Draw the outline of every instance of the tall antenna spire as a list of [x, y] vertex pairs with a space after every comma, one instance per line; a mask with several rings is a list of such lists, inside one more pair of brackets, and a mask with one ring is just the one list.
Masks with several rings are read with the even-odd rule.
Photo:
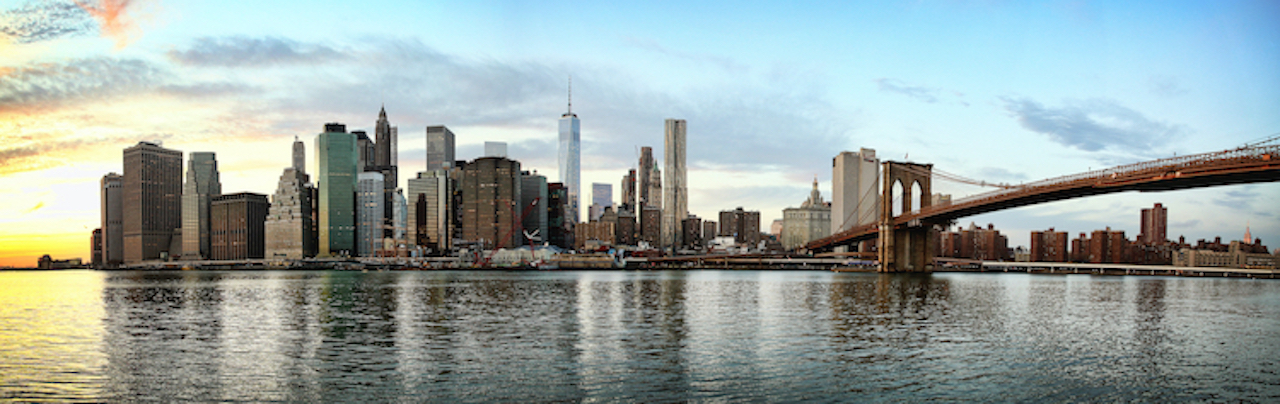
[[570, 74], [569, 76], [568, 89], [568, 114], [572, 114], [572, 78]]

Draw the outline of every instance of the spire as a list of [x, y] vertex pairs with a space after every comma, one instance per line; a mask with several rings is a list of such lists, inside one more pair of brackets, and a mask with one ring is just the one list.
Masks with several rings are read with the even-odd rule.
[[568, 107], [567, 114], [572, 116], [572, 79], [570, 74], [568, 84]]
[[1251, 235], [1250, 227], [1247, 223], [1246, 228], [1246, 230], [1244, 234], [1244, 240], [1243, 240], [1245, 244], [1253, 244], [1254, 241]]
[[379, 120], [386, 120], [385, 104], [383, 104], [380, 111], [379, 116]]

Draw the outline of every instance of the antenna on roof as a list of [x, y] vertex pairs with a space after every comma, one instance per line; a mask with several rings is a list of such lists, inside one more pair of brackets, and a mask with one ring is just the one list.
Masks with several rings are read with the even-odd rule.
[[569, 76], [568, 89], [568, 113], [572, 115], [572, 78], [570, 74]]

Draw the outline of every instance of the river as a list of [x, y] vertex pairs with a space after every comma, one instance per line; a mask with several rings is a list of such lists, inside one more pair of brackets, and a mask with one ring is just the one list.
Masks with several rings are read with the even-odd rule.
[[1100, 401], [1280, 401], [1280, 280], [955, 273], [924, 275], [774, 271], [398, 272], [283, 271], [181, 272], [8, 271], [0, 273], [0, 398], [19, 401], [418, 402], [549, 402], [578, 401], [701, 402]]

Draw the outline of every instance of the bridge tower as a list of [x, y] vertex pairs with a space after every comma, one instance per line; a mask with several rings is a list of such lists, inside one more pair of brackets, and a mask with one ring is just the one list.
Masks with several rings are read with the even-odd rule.
[[[882, 201], [878, 224], [879, 226], [878, 245], [879, 271], [884, 272], [932, 272], [934, 263], [933, 259], [937, 249], [937, 231], [932, 224], [924, 223], [917, 219], [900, 226], [895, 225], [894, 206], [894, 191], [900, 183], [903, 191], [900, 200], [901, 211], [904, 215], [911, 212], [914, 198], [919, 198], [919, 208], [923, 209], [932, 205], [931, 190], [932, 164], [920, 164], [903, 162], [885, 161], [882, 165]], [[919, 189], [919, 195], [912, 195], [915, 189]]]

